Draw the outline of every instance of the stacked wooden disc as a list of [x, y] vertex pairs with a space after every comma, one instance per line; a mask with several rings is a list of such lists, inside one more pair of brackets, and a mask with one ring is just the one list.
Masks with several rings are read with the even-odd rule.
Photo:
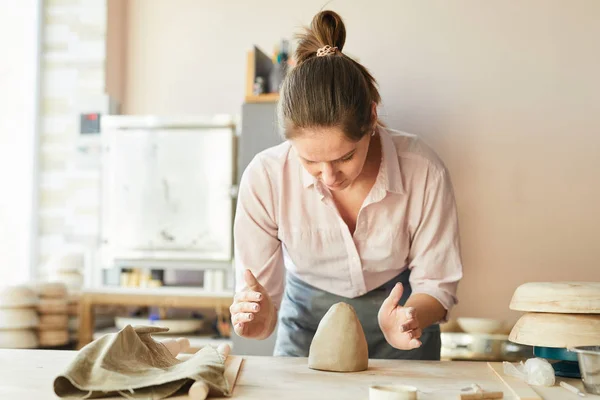
[[70, 340], [71, 342], [75, 342], [78, 340], [79, 322], [79, 304], [81, 295], [78, 293], [70, 293], [68, 296], [67, 312], [68, 316], [68, 329]]
[[62, 253], [58, 254], [49, 261], [47, 268], [49, 276], [52, 281], [64, 283], [68, 291], [67, 304], [67, 310], [68, 320], [67, 322], [70, 341], [73, 342], [77, 341], [78, 336], [79, 312], [79, 301], [84, 284], [84, 278], [85, 260], [83, 251], [71, 249]]
[[510, 333], [509, 340], [516, 343], [540, 347], [567, 348], [578, 346], [600, 345], [600, 282], [549, 282], [545, 283], [527, 283], [518, 287], [513, 296], [510, 306], [512, 310], [527, 312], [517, 322]]
[[39, 345], [36, 330], [39, 324], [39, 319], [36, 310], [38, 299], [37, 295], [31, 287], [24, 286], [13, 286], [0, 289], [0, 348], [35, 348]]
[[38, 310], [40, 323], [38, 329], [39, 341], [40, 347], [58, 347], [68, 344], [70, 340], [68, 329], [68, 293], [66, 285], [60, 282], [48, 282], [39, 284], [37, 287], [39, 298]]
[[70, 293], [78, 294], [81, 293], [84, 283], [84, 274], [85, 260], [82, 252], [70, 251], [53, 257], [48, 264], [47, 269], [51, 280], [64, 283]]

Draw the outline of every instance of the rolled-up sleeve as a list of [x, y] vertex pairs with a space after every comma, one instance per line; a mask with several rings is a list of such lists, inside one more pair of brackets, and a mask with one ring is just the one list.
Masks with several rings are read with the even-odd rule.
[[462, 276], [462, 264], [460, 252], [459, 233], [457, 213], [453, 189], [448, 172], [445, 168], [429, 172], [420, 221], [413, 236], [409, 255], [410, 281], [413, 293], [424, 293], [436, 298], [447, 311], [445, 320], [447, 319], [449, 312], [457, 302], [457, 285]]
[[250, 164], [243, 174], [239, 188], [234, 225], [234, 249], [236, 280], [236, 292], [244, 291], [247, 287], [243, 277], [244, 269], [250, 269], [269, 294], [276, 308], [279, 309], [284, 289], [283, 275], [283, 262], [281, 242], [278, 238], [278, 226], [276, 220], [274, 195], [271, 182], [264, 166], [258, 155]]

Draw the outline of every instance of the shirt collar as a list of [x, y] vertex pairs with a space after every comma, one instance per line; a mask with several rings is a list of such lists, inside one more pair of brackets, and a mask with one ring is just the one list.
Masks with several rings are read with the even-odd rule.
[[316, 178], [309, 173], [308, 172], [300, 162], [299, 164], [302, 171], [302, 176], [303, 184], [304, 188], [308, 188], [316, 183]]
[[386, 190], [389, 192], [398, 193], [404, 193], [404, 189], [403, 185], [398, 156], [395, 144], [389, 132], [385, 128], [381, 127], [378, 130], [382, 148], [382, 159], [378, 179], [381, 178]]
[[[391, 136], [385, 128], [379, 128], [378, 131], [380, 136], [380, 140], [382, 148], [382, 157], [380, 170], [377, 177], [377, 183], [382, 182], [386, 191], [396, 193], [402, 193], [404, 192], [398, 157], [395, 145]], [[302, 179], [304, 188], [308, 188], [316, 184], [316, 178], [306, 171], [306, 170], [299, 162], [302, 173]]]

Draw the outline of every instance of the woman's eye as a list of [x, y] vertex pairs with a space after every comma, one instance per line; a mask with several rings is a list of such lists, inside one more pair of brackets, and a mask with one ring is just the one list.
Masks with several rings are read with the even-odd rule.
[[353, 154], [349, 156], [340, 160], [340, 162], [347, 162], [353, 159], [354, 154]]

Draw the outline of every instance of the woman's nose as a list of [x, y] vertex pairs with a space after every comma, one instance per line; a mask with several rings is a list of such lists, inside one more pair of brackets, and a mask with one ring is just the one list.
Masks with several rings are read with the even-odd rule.
[[328, 163], [324, 163], [321, 172], [321, 176], [322, 180], [325, 185], [332, 185], [335, 183], [336, 179], [336, 172], [332, 165]]

